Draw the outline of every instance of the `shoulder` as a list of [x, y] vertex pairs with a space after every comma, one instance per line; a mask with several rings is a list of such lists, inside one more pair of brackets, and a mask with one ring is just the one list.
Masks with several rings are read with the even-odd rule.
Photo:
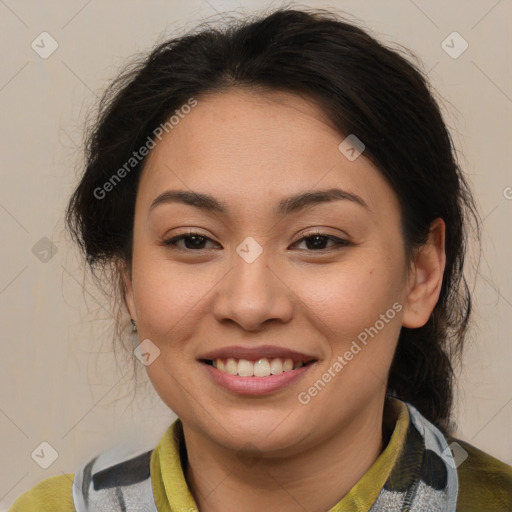
[[74, 512], [75, 510], [72, 494], [72, 489], [74, 474], [66, 474], [48, 478], [40, 482], [19, 497], [10, 508], [8, 512]]
[[156, 508], [147, 506], [154, 504], [150, 468], [150, 463], [153, 449], [134, 456], [126, 456], [132, 449], [116, 447], [103, 451], [81, 467], [77, 472], [53, 477], [43, 480], [18, 498], [8, 512], [63, 512], [90, 511], [93, 503], [95, 511], [105, 510], [109, 512], [125, 510], [125, 503], [139, 502], [146, 504], [146, 510], [156, 511]]
[[512, 510], [512, 467], [466, 442], [456, 439], [449, 439], [451, 447], [457, 467], [459, 482], [459, 490], [458, 509], [469, 512], [475, 510], [499, 511]]

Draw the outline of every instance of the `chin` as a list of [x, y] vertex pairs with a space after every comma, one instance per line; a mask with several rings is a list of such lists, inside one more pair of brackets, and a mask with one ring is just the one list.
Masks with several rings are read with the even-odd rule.
[[[243, 411], [237, 410], [223, 414], [212, 421], [211, 418], [205, 422], [205, 427], [210, 431], [206, 434], [218, 443], [235, 450], [251, 451], [270, 452], [285, 450], [295, 445], [300, 444], [303, 439], [307, 438], [311, 435], [303, 419], [299, 419], [293, 411], [284, 409], [268, 411], [259, 411], [255, 409]], [[215, 427], [214, 431], [210, 430]]]

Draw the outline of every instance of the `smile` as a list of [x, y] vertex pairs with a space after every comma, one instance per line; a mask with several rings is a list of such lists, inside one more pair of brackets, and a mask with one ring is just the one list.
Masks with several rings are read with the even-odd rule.
[[237, 395], [260, 397], [276, 393], [287, 388], [300, 379], [314, 367], [319, 362], [317, 354], [296, 351], [283, 346], [271, 345], [256, 345], [250, 346], [232, 345], [215, 349], [199, 355], [197, 359], [213, 383]]
[[296, 361], [290, 358], [281, 358], [277, 357], [271, 358], [260, 358], [254, 361], [246, 359], [238, 359], [230, 357], [228, 358], [219, 358], [212, 360], [205, 360], [204, 362], [212, 366], [221, 372], [242, 377], [268, 377], [272, 375], [278, 375], [282, 373], [295, 370], [312, 362]]

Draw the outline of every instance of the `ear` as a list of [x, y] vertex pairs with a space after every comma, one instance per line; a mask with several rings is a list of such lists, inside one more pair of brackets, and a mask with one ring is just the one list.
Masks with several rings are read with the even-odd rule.
[[402, 326], [410, 328], [419, 328], [426, 324], [438, 300], [441, 289], [446, 261], [445, 248], [445, 223], [441, 218], [437, 218], [431, 224], [427, 242], [418, 249], [414, 257], [409, 278], [408, 290], [404, 306], [404, 313], [402, 319]]
[[122, 283], [123, 297], [124, 302], [127, 308], [131, 318], [136, 321], [137, 319], [135, 304], [133, 287], [130, 270], [127, 265], [123, 265], [122, 269], [120, 270]]

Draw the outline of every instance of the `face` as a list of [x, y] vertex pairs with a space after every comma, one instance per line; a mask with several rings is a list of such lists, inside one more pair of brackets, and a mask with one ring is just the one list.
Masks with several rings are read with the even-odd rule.
[[[394, 191], [364, 154], [351, 161], [337, 148], [345, 137], [329, 126], [316, 106], [292, 94], [233, 91], [197, 98], [198, 104], [152, 149], [140, 180], [135, 211], [131, 276], [126, 276], [126, 301], [132, 317], [136, 319], [140, 341], [148, 339], [161, 353], [145, 368], [159, 396], [181, 418], [184, 425], [225, 447], [239, 449], [249, 442], [262, 451], [303, 449], [354, 424], [372, 408], [382, 405], [388, 372], [412, 288], [400, 225], [400, 206]], [[189, 199], [175, 194], [178, 190], [189, 194]], [[199, 195], [207, 195], [209, 200], [199, 201]], [[289, 199], [306, 194], [301, 200]]]

